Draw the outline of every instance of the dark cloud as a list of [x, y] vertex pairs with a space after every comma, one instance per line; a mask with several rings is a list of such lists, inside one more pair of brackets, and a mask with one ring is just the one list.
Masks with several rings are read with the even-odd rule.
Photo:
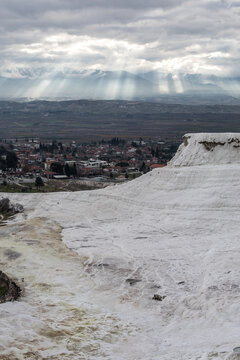
[[240, 2], [232, 0], [204, 0], [197, 2], [193, 0], [121, 0], [90, 0], [41, 0], [37, 1], [29, 0], [1, 0], [0, 7], [0, 54], [1, 58], [0, 75], [38, 76], [40, 66], [43, 72], [52, 71], [51, 63], [62, 69], [71, 68], [73, 71], [86, 68], [114, 69], [139, 70], [156, 70], [168, 72], [178, 72], [232, 74], [238, 74], [237, 59], [239, 58], [240, 36], [239, 28]]

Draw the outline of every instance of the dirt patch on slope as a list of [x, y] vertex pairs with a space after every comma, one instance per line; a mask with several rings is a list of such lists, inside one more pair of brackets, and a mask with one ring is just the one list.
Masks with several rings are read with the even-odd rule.
[[[25, 222], [0, 228], [0, 264], [3, 270], [7, 269], [11, 277], [17, 276], [16, 281], [20, 282], [23, 289], [23, 294], [21, 301], [11, 304], [11, 308], [4, 308], [0, 320], [0, 359], [50, 359], [94, 359], [99, 358], [108, 352], [108, 343], [114, 344], [119, 341], [120, 336], [124, 339], [124, 333], [129, 335], [129, 329], [122, 324], [118, 318], [109, 314], [105, 314], [90, 305], [86, 304], [86, 295], [91, 289], [91, 277], [86, 275], [81, 258], [75, 253], [68, 249], [61, 240], [61, 227], [56, 223], [44, 218], [33, 218]], [[12, 256], [10, 261], [8, 255], [16, 253], [20, 256]]]

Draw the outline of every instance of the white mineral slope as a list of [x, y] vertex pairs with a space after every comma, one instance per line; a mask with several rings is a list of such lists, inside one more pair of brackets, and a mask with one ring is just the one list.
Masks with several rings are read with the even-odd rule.
[[[240, 268], [239, 264], [240, 250], [239, 238], [240, 226], [240, 168], [237, 145], [240, 140], [240, 134], [189, 134], [187, 146], [182, 146], [169, 166], [152, 172], [126, 184], [95, 191], [87, 192], [32, 195], [11, 195], [12, 200], [20, 202], [26, 207], [27, 221], [35, 221], [40, 218], [46, 218], [50, 221], [61, 225], [64, 243], [78, 254], [82, 268], [81, 275], [77, 276], [79, 283], [84, 282], [85, 291], [89, 280], [89, 290], [79, 296], [74, 295], [75, 306], [97, 307], [101, 314], [111, 314], [111, 319], [116, 318], [122, 329], [117, 342], [111, 341], [107, 344], [98, 337], [98, 344], [107, 359], [145, 360], [228, 359], [232, 349], [240, 344]], [[62, 271], [66, 267], [67, 280], [76, 282], [76, 266], [73, 262], [72, 276], [70, 263], [62, 260]], [[152, 300], [154, 293], [165, 297], [162, 302]], [[51, 264], [52, 278], [54, 279], [53, 264]], [[98, 353], [94, 358], [101, 359]], [[233, 143], [232, 138], [236, 147], [230, 148]], [[48, 260], [44, 266], [49, 267]], [[105, 324], [99, 320], [97, 324]], [[23, 298], [20, 303], [28, 300]]]
[[178, 151], [174, 158], [169, 165], [172, 166], [186, 166], [193, 165], [214, 164], [212, 165], [231, 163], [240, 163], [240, 133], [198, 133], [194, 134], [186, 134], [183, 139], [183, 144], [180, 146]]

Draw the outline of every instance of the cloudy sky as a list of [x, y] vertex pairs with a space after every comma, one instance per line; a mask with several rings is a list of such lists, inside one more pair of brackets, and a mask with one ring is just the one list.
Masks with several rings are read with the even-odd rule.
[[43, 74], [56, 72], [71, 73], [97, 69], [104, 70], [125, 70], [133, 72], [138, 72], [156, 70], [166, 73], [181, 73], [212, 74], [220, 76], [238, 76], [240, 71], [239, 63], [240, 37], [240, 0], [231, 0], [120, 0], [1, 0], [0, 5], [0, 76], [9, 77], [37, 77]]

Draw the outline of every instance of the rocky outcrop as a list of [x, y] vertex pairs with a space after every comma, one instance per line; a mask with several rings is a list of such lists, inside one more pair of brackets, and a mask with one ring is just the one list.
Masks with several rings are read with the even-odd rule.
[[5, 274], [1, 271], [0, 272], [0, 304], [8, 301], [12, 301], [17, 300], [20, 295], [21, 291], [20, 287], [14, 282]]
[[200, 141], [199, 144], [203, 144], [206, 150], [211, 151], [217, 146], [221, 146], [225, 145], [225, 142], [209, 141]]
[[151, 299], [158, 301], [163, 301], [166, 297], [167, 296], [162, 296], [158, 294], [154, 294], [153, 298]]
[[22, 205], [17, 203], [18, 204], [12, 204], [8, 198], [4, 198], [0, 199], [0, 215], [5, 216], [9, 216], [13, 215], [17, 213], [23, 212], [24, 209]]

